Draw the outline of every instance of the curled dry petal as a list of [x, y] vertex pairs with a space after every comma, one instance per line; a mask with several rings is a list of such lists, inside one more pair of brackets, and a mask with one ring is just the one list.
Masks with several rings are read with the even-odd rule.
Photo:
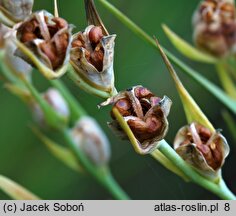
[[[115, 107], [122, 116], [124, 121], [127, 122], [128, 125], [136, 139], [136, 145], [138, 148], [140, 154], [147, 154], [151, 152], [157, 147], [158, 141], [162, 140], [165, 136], [168, 130], [168, 124], [167, 117], [169, 113], [172, 102], [169, 98], [165, 96], [162, 98], [157, 97], [151, 92], [148, 89], [141, 86], [137, 86], [119, 93], [119, 94], [109, 99], [105, 102], [100, 105], [103, 106], [110, 104], [114, 105], [113, 106], [113, 111]], [[116, 117], [112, 110], [111, 115], [114, 120], [113, 122], [109, 123], [110, 127], [116, 131], [123, 138], [127, 138], [126, 132], [121, 129], [121, 127], [117, 121]]]
[[[70, 115], [70, 111], [67, 103], [58, 90], [54, 89], [55, 88], [51, 88], [46, 91], [46, 92], [42, 94], [43, 99], [52, 107], [55, 112], [56, 113], [66, 121], [68, 120]], [[32, 110], [33, 116], [35, 120], [40, 126], [45, 127], [46, 125], [46, 121], [44, 117], [44, 114], [42, 110], [38, 104], [33, 100], [32, 99], [30, 106]]]
[[213, 178], [217, 177], [221, 168], [222, 167], [227, 156], [229, 152], [229, 147], [226, 140], [222, 134], [218, 131], [212, 132], [207, 128], [197, 123], [192, 123], [192, 124], [182, 127], [178, 132], [175, 139], [174, 143], [174, 147], [177, 153], [187, 162], [198, 170], [204, 175]]
[[104, 35], [101, 27], [97, 26], [89, 25], [85, 30], [74, 35], [73, 38], [71, 54], [71, 63], [77, 75], [81, 78], [87, 83], [91, 86], [107, 92], [111, 92], [114, 87], [114, 73], [113, 69], [114, 47], [115, 43], [114, 42], [116, 35], [110, 35], [106, 36]]
[[200, 3], [198, 8], [193, 17], [194, 35], [194, 40], [197, 46], [202, 49], [211, 54], [217, 57], [224, 57], [235, 51], [236, 43], [236, 19], [235, 6], [234, 1], [230, 0], [205, 0]]
[[[68, 24], [65, 20], [59, 17], [55, 17], [49, 13], [45, 11], [40, 11], [33, 14], [23, 22], [16, 26], [17, 34], [17, 39], [27, 47], [32, 52], [43, 65], [52, 70], [56, 72], [60, 70], [69, 63], [71, 44], [72, 38], [71, 34], [72, 26]], [[21, 53], [23, 52], [19, 50], [15, 53], [30, 63], [33, 64], [30, 56], [26, 55], [26, 53]]]
[[86, 116], [79, 119], [79, 120], [71, 132], [71, 135], [74, 141], [74, 142], [78, 144], [78, 146], [90, 160], [94, 165], [98, 166], [105, 165], [109, 160], [111, 155], [109, 142], [106, 136], [100, 127], [94, 119], [90, 117]]
[[31, 14], [33, 5], [34, 4], [34, 0], [0, 0], [0, 21], [6, 24], [16, 23], [22, 21]]

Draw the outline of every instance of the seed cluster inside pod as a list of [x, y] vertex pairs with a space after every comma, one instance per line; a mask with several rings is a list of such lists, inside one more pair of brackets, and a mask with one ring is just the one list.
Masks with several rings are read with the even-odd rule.
[[[80, 48], [84, 48], [85, 50], [85, 56], [88, 62], [90, 62], [97, 70], [101, 72], [103, 70], [103, 66], [104, 50], [101, 43], [101, 39], [105, 36], [104, 35], [100, 26], [94, 26], [90, 28], [86, 35], [84, 35], [84, 32], [80, 32], [74, 39], [72, 43], [72, 47], [75, 48], [79, 47]], [[80, 60], [79, 58], [78, 61]]]
[[234, 47], [236, 44], [236, 12], [234, 3], [226, 0], [204, 0], [200, 5], [194, 16], [193, 22], [194, 26], [194, 36], [196, 44], [199, 48], [201, 48], [215, 56], [222, 57], [234, 51]]
[[22, 25], [18, 28], [17, 32], [17, 36], [21, 42], [30, 47], [30, 42], [35, 41], [38, 45], [43, 54], [49, 59], [52, 69], [55, 70], [61, 67], [65, 59], [66, 54], [69, 43], [69, 32], [64, 30], [68, 29], [68, 23], [64, 19], [57, 17], [50, 18], [47, 16], [41, 14], [37, 14], [30, 19], [22, 23]]
[[[151, 92], [147, 89], [141, 86], [137, 86], [122, 93], [124, 95], [115, 100], [114, 107], [117, 108], [120, 113], [124, 118], [127, 122], [130, 128], [138, 141], [141, 143], [145, 142], [145, 141], [154, 139], [158, 137], [161, 139], [164, 135], [166, 131], [166, 126], [167, 128], [166, 122], [165, 115], [159, 103], [162, 99], [156, 96]], [[115, 119], [115, 116], [111, 113], [112, 118]]]
[[197, 149], [201, 152], [205, 159], [207, 163], [212, 169], [216, 170], [220, 168], [222, 164], [223, 158], [224, 156], [222, 151], [220, 142], [222, 142], [222, 139], [219, 133], [216, 133], [212, 132], [207, 128], [201, 125], [196, 123], [192, 123], [187, 129], [187, 132], [185, 138], [180, 145], [180, 146], [187, 145], [193, 143], [195, 144]]

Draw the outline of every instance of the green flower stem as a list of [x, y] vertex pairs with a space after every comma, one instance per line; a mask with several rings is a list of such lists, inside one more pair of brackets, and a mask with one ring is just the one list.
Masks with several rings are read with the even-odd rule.
[[40, 198], [32, 193], [33, 192], [28, 191], [28, 190], [17, 183], [8, 178], [4, 176], [0, 175], [0, 190], [1, 190], [7, 194], [9, 196], [14, 199], [21, 200], [40, 200]]
[[66, 120], [57, 114], [51, 106], [42, 98], [40, 94], [37, 90], [29, 81], [22, 78], [22, 80], [32, 95], [39, 105], [43, 112], [46, 120], [47, 120], [48, 125], [59, 130], [65, 126]]
[[69, 91], [62, 81], [58, 80], [50, 80], [50, 83], [56, 88], [57, 88], [68, 103], [69, 106], [71, 111], [71, 117], [73, 121], [74, 122], [75, 122], [81, 117], [86, 115], [86, 111], [83, 108], [75, 98]]
[[99, 97], [105, 99], [109, 98], [112, 95], [107, 92], [100, 90], [96, 88], [94, 88], [87, 83], [81, 78], [76, 73], [71, 65], [70, 65], [68, 69], [68, 71], [67, 73], [71, 80], [75, 82], [75, 84], [81, 88], [83, 90], [88, 93]]
[[2, 50], [0, 50], [0, 70], [2, 73], [4, 77], [7, 81], [15, 84], [19, 84], [20, 83], [18, 79], [10, 72], [10, 70], [4, 62], [4, 51]]
[[[226, 95], [222, 90], [212, 83], [211, 83], [204, 77], [199, 74], [177, 58], [165, 48], [163, 48], [164, 51], [170, 60], [177, 66], [181, 69], [189, 76], [200, 84], [213, 95], [226, 106], [235, 114], [236, 114], [236, 102]], [[125, 15], [106, 0], [98, 0], [103, 6], [115, 16], [125, 25], [138, 36], [154, 48], [157, 48], [157, 45], [154, 39], [148, 35], [148, 34], [132, 21]]]
[[93, 177], [97, 180], [117, 199], [123, 200], [127, 200], [130, 198], [126, 194], [120, 187], [114, 179], [111, 174], [108, 168], [106, 167], [95, 167], [82, 152], [81, 152], [76, 144], [71, 138], [69, 131], [69, 130], [66, 129], [61, 131], [62, 135], [63, 135], [65, 140], [68, 145], [72, 150], [79, 160], [79, 161]]
[[159, 145], [158, 148], [163, 154], [181, 170], [191, 181], [199, 185], [215, 194], [221, 198], [227, 200], [236, 200], [236, 198], [234, 194], [228, 189], [224, 181], [221, 177], [218, 183], [215, 183], [205, 178], [199, 174], [184, 161], [165, 140], [162, 140]]
[[[128, 197], [123, 191], [117, 183], [112, 175], [110, 171], [107, 167], [98, 169], [93, 166], [87, 159], [85, 155], [82, 154], [78, 149], [76, 145], [71, 142], [73, 142], [69, 136], [67, 132], [63, 131], [65, 132], [63, 134], [67, 141], [68, 143], [70, 138], [70, 146], [76, 154], [79, 159], [79, 161], [83, 163], [83, 164], [93, 176], [109, 190], [112, 195], [118, 199], [129, 199]], [[78, 102], [70, 93], [64, 84], [59, 80], [50, 80], [51, 84], [59, 90], [63, 96], [67, 101], [71, 109], [72, 113], [72, 117], [74, 121], [78, 120], [82, 116], [86, 115], [86, 112]], [[117, 93], [116, 89], [114, 89], [112, 94], [116, 95]]]
[[216, 69], [218, 73], [218, 75], [223, 87], [228, 95], [234, 99], [235, 101], [236, 99], [236, 86], [231, 78], [231, 76], [229, 75], [231, 75], [224, 64], [220, 62], [220, 63], [216, 65]]
[[233, 138], [235, 142], [234, 142], [236, 145], [236, 132], [235, 134], [236, 128], [236, 122], [233, 117], [227, 110], [223, 110], [222, 115], [224, 119], [224, 120], [226, 123], [229, 131], [230, 131]]

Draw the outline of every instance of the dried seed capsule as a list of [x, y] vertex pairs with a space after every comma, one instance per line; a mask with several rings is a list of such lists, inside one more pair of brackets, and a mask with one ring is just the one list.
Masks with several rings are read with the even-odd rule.
[[103, 98], [106, 98], [114, 94], [115, 90], [114, 85], [114, 74], [113, 67], [114, 51], [115, 39], [116, 35], [110, 35], [106, 29], [97, 11], [93, 0], [84, 0], [86, 15], [88, 26], [85, 30], [78, 33], [73, 36], [72, 48], [71, 57], [71, 63], [75, 71], [71, 76], [73, 80], [80, 87], [87, 92]]
[[111, 152], [110, 151], [110, 147], [109, 142], [106, 136], [100, 127], [94, 119], [90, 117], [86, 116], [79, 119], [77, 123], [71, 132], [71, 135], [75, 143], [77, 143], [79, 147], [90, 160], [93, 164], [97, 166], [101, 166], [107, 164], [109, 161]]
[[45, 11], [40, 11], [33, 14], [23, 22], [16, 26], [17, 34], [17, 39], [27, 47], [32, 53], [32, 55], [27, 53], [18, 43], [19, 50], [16, 53], [16, 54], [38, 68], [46, 77], [50, 79], [59, 77], [64, 73], [69, 62], [71, 45], [72, 38], [71, 34], [72, 26], [67, 23], [64, 19], [58, 17], [54, 17], [49, 13]]
[[226, 140], [223, 136], [219, 131], [212, 132], [207, 128], [197, 123], [193, 123], [189, 125], [182, 127], [178, 132], [175, 139], [174, 143], [174, 147], [177, 153], [187, 162], [194, 167], [201, 173], [206, 176], [211, 178], [215, 178], [217, 177], [222, 166], [229, 152], [229, 147]]
[[[43, 99], [50, 105], [57, 114], [59, 116], [65, 120], [66, 123], [69, 118], [70, 114], [69, 108], [67, 103], [58, 90], [54, 89], [55, 88], [51, 88], [46, 91], [46, 92], [42, 94]], [[32, 110], [33, 116], [35, 120], [39, 125], [43, 127], [47, 127], [47, 122], [44, 116], [44, 114], [42, 110], [38, 104], [33, 101], [32, 100], [30, 105]]]
[[236, 41], [236, 16], [235, 5], [233, 0], [203, 0], [198, 8], [193, 17], [194, 35], [194, 40], [197, 46], [202, 49], [211, 54], [217, 57], [224, 57], [235, 51]]
[[112, 92], [114, 87], [114, 73], [113, 69], [114, 47], [114, 41], [116, 36], [114, 35], [105, 36], [102, 31], [101, 27], [97, 26], [89, 25], [85, 30], [74, 35], [73, 38], [71, 54], [71, 62], [74, 69], [77, 75], [78, 76], [91, 86], [100, 90], [108, 92]]
[[105, 102], [100, 105], [105, 106], [109, 104], [113, 105], [111, 116], [115, 120], [109, 124], [111, 128], [118, 132], [121, 137], [127, 139], [126, 131], [122, 130], [120, 125], [118, 122], [114, 113], [114, 107], [122, 115], [123, 119], [128, 125], [136, 139], [136, 144], [137, 149], [135, 148], [136, 151], [141, 154], [147, 154], [151, 152], [155, 149], [158, 144], [158, 141], [162, 140], [165, 136], [168, 130], [168, 124], [167, 117], [169, 113], [172, 102], [166, 95], [163, 99], [155, 96], [154, 94], [147, 89], [141, 86], [135, 86], [135, 87], [119, 93], [115, 96], [109, 99]]
[[12, 26], [15, 23], [19, 22], [23, 20], [31, 14], [34, 1], [32, 0], [1, 0], [0, 3], [0, 22], [4, 23], [4, 24]]

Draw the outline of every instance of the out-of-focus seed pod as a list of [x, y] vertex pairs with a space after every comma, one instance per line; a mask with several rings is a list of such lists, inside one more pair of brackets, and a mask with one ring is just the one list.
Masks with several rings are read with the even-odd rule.
[[[67, 103], [58, 90], [54, 89], [55, 88], [51, 88], [46, 91], [46, 92], [42, 94], [42, 98], [45, 100], [58, 116], [59, 116], [63, 119], [66, 124], [70, 116], [70, 111]], [[36, 103], [33, 99], [29, 105], [30, 105], [33, 115], [35, 121], [43, 128], [48, 127], [47, 122], [47, 121], [45, 118], [44, 113], [38, 103]]]
[[217, 178], [220, 174], [221, 167], [223, 166], [225, 159], [229, 153], [229, 147], [225, 138], [219, 131], [212, 132], [207, 128], [197, 123], [192, 123], [192, 124], [182, 127], [178, 132], [175, 139], [174, 143], [174, 147], [177, 153], [188, 163], [195, 168], [202, 174], [210, 178]]
[[34, 13], [23, 22], [16, 26], [17, 36], [17, 42], [18, 50], [15, 54], [21, 57], [28, 62], [39, 69], [39, 70], [46, 78], [51, 79], [57, 78], [63, 75], [66, 71], [69, 62], [72, 37], [71, 32], [73, 27], [67, 23], [63, 18], [55, 17], [46, 11], [40, 11]]
[[31, 14], [34, 2], [34, 0], [0, 0], [0, 22], [1, 22], [9, 26], [13, 26], [16, 23], [22, 21]]
[[235, 53], [236, 47], [236, 16], [235, 5], [233, 0], [203, 0], [200, 4], [195, 13], [193, 17], [194, 35], [194, 40], [197, 46], [198, 47], [211, 54], [216, 57], [225, 57], [231, 53]]
[[100, 105], [105, 106], [110, 104], [114, 105], [111, 114], [111, 115], [114, 120], [113, 122], [109, 123], [109, 126], [117, 132], [122, 138], [127, 139], [127, 133], [122, 129], [120, 124], [118, 123], [116, 115], [114, 113], [114, 109], [118, 110], [121, 115], [123, 119], [128, 125], [132, 132], [135, 137], [135, 143], [130, 142], [134, 145], [136, 151], [140, 154], [147, 154], [151, 152], [157, 148], [158, 142], [164, 138], [168, 130], [168, 122], [167, 117], [169, 113], [172, 102], [169, 98], [165, 96], [162, 98], [156, 96], [146, 88], [139, 86], [135, 86], [135, 87], [119, 93], [115, 96], [109, 99], [105, 102]]
[[106, 136], [100, 127], [94, 119], [90, 117], [86, 116], [85, 116], [81, 118], [80, 118], [75, 126], [71, 131], [71, 135], [74, 141], [78, 146], [94, 165], [99, 166], [106, 165], [109, 161], [111, 153], [110, 148], [109, 142]]

